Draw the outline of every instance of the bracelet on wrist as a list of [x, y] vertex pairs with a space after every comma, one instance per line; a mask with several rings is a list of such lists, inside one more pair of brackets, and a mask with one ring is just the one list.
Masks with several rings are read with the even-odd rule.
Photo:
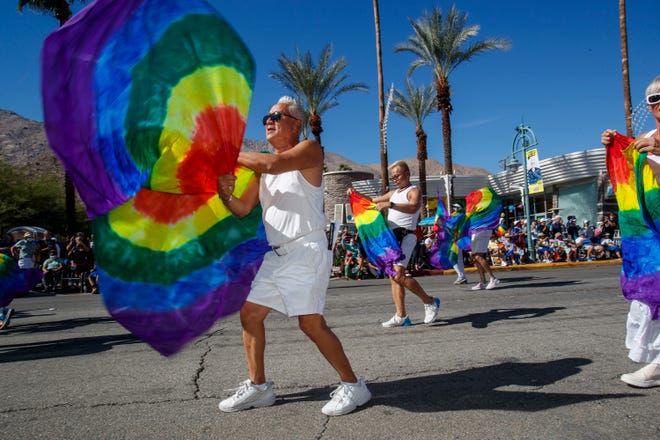
[[226, 204], [230, 202], [234, 199], [233, 194], [232, 194], [226, 199], [222, 199], [225, 204]]

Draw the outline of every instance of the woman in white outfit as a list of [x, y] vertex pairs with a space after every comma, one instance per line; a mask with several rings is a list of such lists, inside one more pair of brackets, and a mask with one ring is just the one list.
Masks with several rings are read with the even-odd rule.
[[[646, 363], [644, 367], [632, 373], [623, 374], [620, 379], [629, 385], [642, 388], [660, 386], [660, 318], [653, 319], [651, 308], [645, 303], [634, 299], [630, 305], [627, 322], [626, 346], [629, 350], [629, 359], [639, 363]], [[660, 181], [660, 76], [657, 76], [648, 86], [645, 93], [648, 109], [655, 120], [656, 128], [642, 135], [636, 139], [634, 146], [638, 151], [648, 153], [647, 160], [653, 171], [656, 179]], [[616, 132], [611, 129], [606, 129], [601, 136], [601, 142], [606, 146], [612, 143]]]

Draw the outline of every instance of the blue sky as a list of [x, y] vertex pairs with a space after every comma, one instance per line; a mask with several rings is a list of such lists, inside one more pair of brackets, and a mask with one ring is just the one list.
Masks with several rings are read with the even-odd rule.
[[[469, 23], [481, 25], [479, 38], [504, 37], [511, 41], [511, 50], [484, 53], [457, 68], [450, 77], [454, 110], [452, 116], [453, 163], [484, 168], [492, 173], [500, 170], [499, 161], [510, 154], [516, 126], [522, 122], [531, 127], [539, 140], [540, 159], [571, 152], [600, 147], [599, 138], [603, 128], [616, 128], [625, 133], [618, 19], [618, 2], [614, 0], [560, 0], [552, 2], [456, 0], [457, 8], [469, 13]], [[325, 44], [332, 43], [334, 58], [345, 57], [349, 64], [346, 70], [350, 81], [369, 84], [369, 92], [353, 92], [340, 96], [338, 105], [323, 114], [323, 145], [329, 150], [362, 164], [380, 163], [377, 78], [372, 0], [317, 2], [282, 0], [275, 2], [213, 0], [213, 4], [236, 29], [252, 52], [257, 64], [257, 76], [246, 137], [263, 140], [264, 134], [260, 119], [274, 101], [287, 92], [267, 74], [277, 69], [276, 59], [282, 52], [292, 57], [297, 46], [302, 52], [311, 51], [316, 60]], [[0, 75], [0, 108], [13, 111], [25, 117], [41, 121], [39, 52], [44, 38], [57, 27], [56, 19], [26, 11], [21, 15], [16, 12], [17, 0], [3, 0], [0, 5], [0, 55], [3, 59]], [[656, 0], [628, 0], [628, 33], [632, 104], [641, 103], [646, 85], [660, 73], [660, 33], [657, 19], [660, 15], [660, 2]], [[381, 24], [385, 87], [405, 88], [405, 78], [413, 56], [408, 53], [393, 53], [393, 47], [413, 34], [407, 17], [416, 19], [437, 4], [447, 11], [452, 3], [411, 0], [400, 2], [381, 0]], [[416, 156], [415, 128], [410, 121], [392, 113], [388, 126], [388, 156], [391, 161]], [[425, 122], [430, 157], [443, 162], [440, 113], [432, 113]], [[419, 68], [412, 77], [416, 85], [432, 83], [432, 74], [428, 68]], [[647, 119], [644, 128], [651, 128], [651, 120]]]

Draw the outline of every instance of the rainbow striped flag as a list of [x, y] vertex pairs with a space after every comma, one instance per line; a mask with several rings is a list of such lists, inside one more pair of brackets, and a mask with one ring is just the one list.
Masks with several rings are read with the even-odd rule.
[[100, 291], [109, 313], [123, 326], [164, 355], [171, 355], [210, 328], [219, 318], [238, 311], [246, 299], [253, 278], [268, 248], [262, 224], [260, 207], [241, 220], [233, 216], [217, 195], [217, 175], [237, 173], [235, 196], [240, 197], [254, 175], [247, 169], [235, 169], [242, 141], [255, 78], [253, 59], [244, 43], [226, 21], [204, 0], [99, 0], [87, 6], [46, 39], [42, 53], [42, 92], [48, 141], [75, 184], [93, 224]]
[[350, 203], [358, 233], [368, 258], [371, 263], [375, 265], [382, 271], [389, 275], [394, 276], [395, 272], [391, 265], [403, 259], [403, 254], [400, 246], [394, 234], [381, 212], [376, 209], [376, 204], [367, 198], [353, 191], [349, 198]]
[[638, 300], [650, 306], [653, 320], [660, 318], [660, 188], [648, 162], [646, 153], [639, 153], [633, 146], [634, 140], [617, 133], [612, 145], [608, 146], [606, 150], [607, 167], [619, 208], [619, 222], [622, 241], [622, 254], [623, 260], [621, 282], [624, 297], [629, 300]]

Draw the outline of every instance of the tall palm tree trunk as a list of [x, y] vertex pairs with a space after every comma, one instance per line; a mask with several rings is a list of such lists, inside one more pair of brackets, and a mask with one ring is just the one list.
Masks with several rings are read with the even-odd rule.
[[451, 135], [451, 127], [450, 116], [452, 109], [450, 94], [450, 86], [447, 78], [441, 78], [436, 81], [437, 104], [437, 108], [441, 113], [443, 139], [444, 151], [444, 172], [449, 175], [453, 174], [452, 146]]
[[634, 137], [632, 122], [632, 107], [630, 90], [629, 69], [627, 36], [626, 13], [626, 0], [619, 0], [619, 11], [620, 33], [621, 45], [622, 67], [622, 75], [624, 99], [624, 107], [626, 131], [628, 137]]
[[381, 177], [381, 192], [386, 193], [389, 187], [387, 147], [385, 142], [384, 123], [385, 114], [384, 103], [384, 90], [382, 66], [382, 54], [380, 28], [379, 8], [379, 4], [378, 0], [373, 0], [374, 16], [376, 43], [377, 60], [378, 82], [379, 108], [379, 133], [380, 145]]
[[418, 126], [416, 131], [417, 141], [417, 157], [419, 164], [419, 177], [420, 189], [422, 196], [422, 218], [426, 218], [428, 215], [427, 205], [428, 201], [426, 172], [427, 148], [427, 136], [421, 126]]

